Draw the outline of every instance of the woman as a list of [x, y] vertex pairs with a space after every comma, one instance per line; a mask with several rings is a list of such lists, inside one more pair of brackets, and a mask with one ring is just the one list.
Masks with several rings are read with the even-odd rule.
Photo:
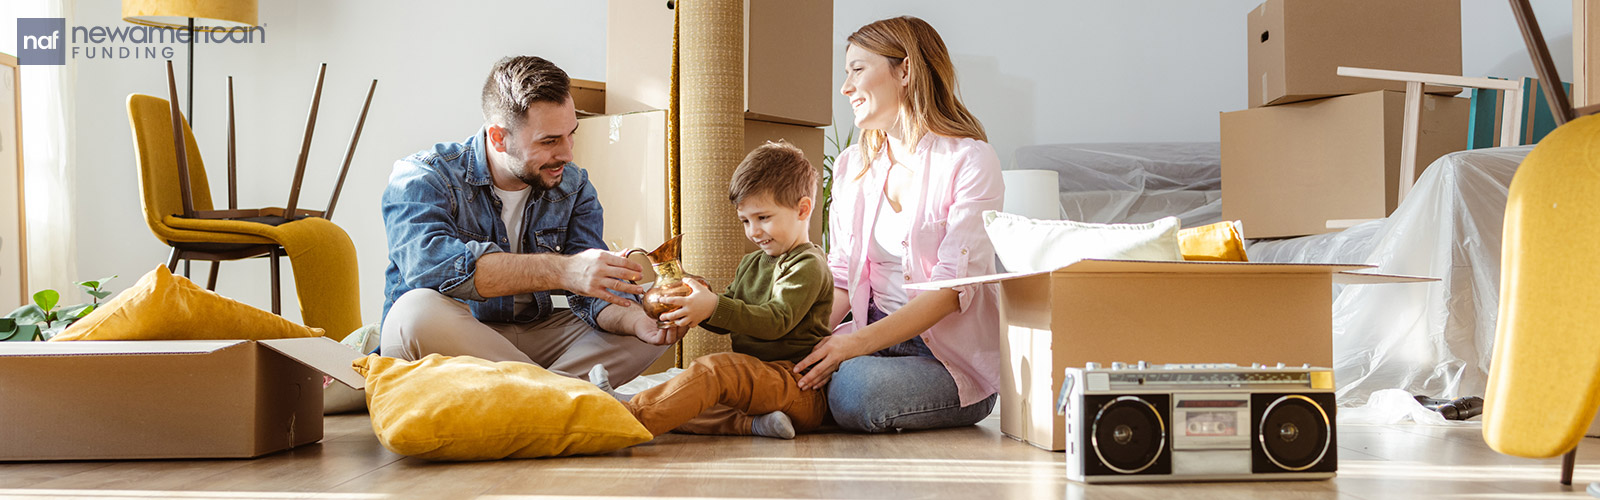
[[[833, 167], [830, 264], [836, 289], [831, 323], [835, 331], [795, 367], [802, 389], [827, 387], [832, 416], [844, 428], [868, 432], [972, 425], [989, 415], [995, 403], [999, 374], [998, 290], [995, 285], [970, 285], [921, 293], [904, 290], [903, 285], [994, 273], [994, 250], [982, 226], [982, 212], [1001, 209], [1003, 193], [999, 162], [979, 121], [960, 103], [953, 66], [941, 37], [929, 24], [911, 16], [872, 22], [848, 37], [845, 82], [840, 90], [852, 106], [855, 125], [862, 130], [859, 144], [840, 153]], [[839, 324], [848, 312], [854, 321]]]

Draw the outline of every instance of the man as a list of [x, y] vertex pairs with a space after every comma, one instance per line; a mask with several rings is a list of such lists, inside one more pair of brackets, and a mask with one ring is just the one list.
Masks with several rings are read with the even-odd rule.
[[[541, 57], [522, 56], [503, 59], [495, 65], [481, 92], [485, 126], [462, 143], [441, 143], [396, 162], [382, 200], [389, 251], [381, 353], [412, 360], [434, 353], [533, 363], [567, 376], [585, 376], [594, 365], [602, 365], [622, 381], [635, 378], [683, 334], [682, 329], [662, 329], [627, 296], [644, 292], [637, 284], [642, 267], [604, 249], [602, 241], [602, 209], [585, 171], [571, 162], [572, 139], [577, 123], [567, 73]], [[551, 294], [569, 292], [570, 310], [553, 308]]]

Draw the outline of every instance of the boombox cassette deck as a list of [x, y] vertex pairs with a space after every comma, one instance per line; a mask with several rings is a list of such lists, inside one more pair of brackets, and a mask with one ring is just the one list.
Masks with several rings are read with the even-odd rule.
[[1178, 364], [1152, 365], [1141, 361], [1134, 364], [1114, 363], [1108, 368], [1092, 362], [1083, 368], [1067, 368], [1057, 408], [1066, 420], [1068, 479], [1087, 483], [1327, 479], [1335, 475], [1338, 460], [1332, 371], [1326, 368], [1220, 364]]

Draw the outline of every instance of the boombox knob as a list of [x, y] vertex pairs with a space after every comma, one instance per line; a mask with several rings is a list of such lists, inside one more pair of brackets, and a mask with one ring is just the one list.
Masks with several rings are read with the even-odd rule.
[[1085, 363], [1085, 370], [1097, 370], [1101, 368], [1100, 363], [1094, 362], [1089, 362]]
[[1114, 370], [1121, 370], [1126, 368], [1126, 365], [1122, 362], [1112, 362], [1111, 369]]
[[1145, 360], [1141, 360], [1137, 362], [1137, 369], [1142, 370], [1146, 370], [1149, 368], [1149, 364]]

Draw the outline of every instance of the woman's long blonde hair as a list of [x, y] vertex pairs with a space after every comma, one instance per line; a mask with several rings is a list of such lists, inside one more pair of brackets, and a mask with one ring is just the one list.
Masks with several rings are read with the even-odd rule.
[[[925, 21], [912, 16], [901, 16], [877, 21], [864, 26], [847, 37], [848, 44], [888, 58], [892, 67], [904, 65], [909, 82], [902, 95], [898, 111], [902, 137], [913, 146], [928, 132], [951, 137], [987, 140], [985, 130], [979, 121], [961, 102], [954, 68], [947, 48], [937, 31]], [[887, 136], [884, 131], [863, 129], [860, 133], [860, 144], [863, 150], [861, 168], [856, 178], [861, 179], [871, 162], [887, 145]]]

